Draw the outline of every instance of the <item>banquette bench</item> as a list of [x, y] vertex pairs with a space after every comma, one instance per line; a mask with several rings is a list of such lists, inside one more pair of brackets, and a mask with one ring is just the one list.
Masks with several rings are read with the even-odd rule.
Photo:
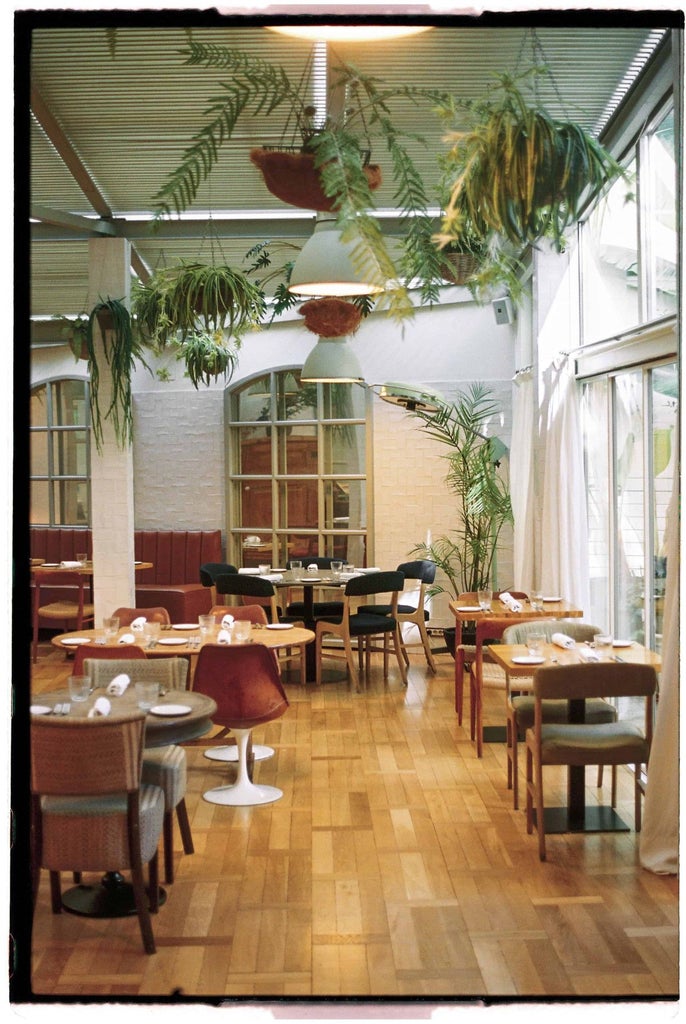
[[[196, 622], [199, 614], [209, 613], [212, 598], [211, 590], [202, 586], [199, 577], [199, 568], [204, 562], [223, 562], [221, 531], [161, 530], [135, 530], [134, 535], [134, 558], [142, 562], [151, 562], [153, 567], [136, 573], [135, 584], [135, 597], [136, 607], [164, 606], [168, 611], [172, 622]], [[41, 558], [48, 563], [74, 559], [77, 553], [86, 552], [90, 559], [92, 552], [91, 530], [67, 527], [31, 527], [31, 558]]]

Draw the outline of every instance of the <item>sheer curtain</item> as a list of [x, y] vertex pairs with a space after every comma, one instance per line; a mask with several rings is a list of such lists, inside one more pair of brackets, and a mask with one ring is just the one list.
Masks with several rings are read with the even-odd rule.
[[667, 565], [659, 700], [649, 767], [640, 840], [640, 862], [643, 867], [656, 873], [678, 874], [679, 818], [679, 530], [679, 472], [674, 473], [674, 487], [669, 508], [665, 533]]
[[535, 533], [533, 464], [535, 433], [535, 400], [533, 371], [531, 367], [517, 372], [514, 379], [513, 400], [513, 419], [510, 461], [510, 486], [514, 523], [513, 562], [513, 581], [515, 588], [529, 592], [535, 587], [535, 568], [534, 551]]
[[563, 356], [547, 368], [543, 375], [543, 397], [541, 405], [541, 436], [545, 439], [544, 468], [542, 482], [542, 507], [540, 541], [540, 584], [545, 594], [557, 595], [583, 609], [588, 609], [590, 599], [583, 440], [577, 387], [569, 357]]

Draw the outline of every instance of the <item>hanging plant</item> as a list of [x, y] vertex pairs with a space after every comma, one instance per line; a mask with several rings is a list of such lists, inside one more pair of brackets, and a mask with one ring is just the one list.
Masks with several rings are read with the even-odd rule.
[[[304, 150], [300, 151], [262, 147], [250, 150], [250, 160], [261, 172], [267, 188], [276, 198], [295, 207], [315, 210], [321, 212], [330, 212], [335, 209], [336, 197], [325, 193], [314, 153]], [[382, 182], [381, 169], [378, 164], [363, 164], [363, 171], [370, 191], [376, 190]]]
[[481, 237], [486, 239], [494, 232], [519, 248], [547, 237], [559, 252], [565, 247], [564, 232], [580, 218], [586, 200], [599, 194], [607, 185], [625, 172], [619, 163], [576, 122], [556, 119], [538, 102], [534, 86], [536, 76], [548, 72], [545, 67], [537, 65], [520, 75], [502, 74], [497, 76], [498, 82], [486, 100], [453, 102], [440, 109], [444, 119], [453, 120], [465, 111], [472, 122], [468, 128], [450, 132], [446, 138], [452, 144], [445, 165], [450, 174], [449, 199], [438, 240], [441, 245], [459, 239], [466, 223]]
[[334, 297], [326, 297], [308, 300], [300, 308], [300, 312], [304, 315], [306, 328], [319, 336], [329, 338], [335, 338], [353, 334], [359, 327], [363, 314], [363, 310], [353, 302]]
[[[107, 297], [99, 300], [89, 314], [85, 334], [90, 376], [90, 404], [91, 424], [97, 450], [102, 452], [103, 436], [103, 420], [111, 420], [118, 445], [123, 449], [132, 444], [133, 426], [131, 378], [136, 361], [140, 361], [148, 370], [141, 345], [134, 330], [131, 316], [123, 300]], [[110, 368], [112, 393], [110, 404], [103, 415], [100, 408], [100, 369], [97, 358], [94, 328], [97, 323], [100, 332], [105, 359]]]
[[61, 334], [66, 340], [73, 354], [76, 361], [88, 359], [88, 347], [87, 342], [88, 320], [88, 314], [80, 314], [75, 318], [59, 315], [52, 318], [62, 324]]
[[196, 389], [202, 384], [208, 385], [221, 376], [229, 380], [237, 364], [240, 342], [233, 345], [227, 343], [221, 331], [210, 333], [197, 332], [188, 336], [183, 342], [177, 358], [185, 362], [187, 374]]

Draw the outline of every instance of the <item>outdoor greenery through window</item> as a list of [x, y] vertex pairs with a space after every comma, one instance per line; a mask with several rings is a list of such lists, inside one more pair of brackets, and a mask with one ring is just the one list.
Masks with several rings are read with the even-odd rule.
[[80, 379], [59, 379], [38, 386], [31, 391], [30, 406], [31, 439], [30, 452], [30, 520], [33, 525], [58, 526], [88, 526], [90, 518], [88, 383]]
[[228, 513], [227, 540], [227, 561], [248, 568], [265, 562], [284, 567], [288, 559], [321, 556], [335, 557], [359, 566], [366, 564], [367, 542], [366, 390], [349, 384], [325, 384], [301, 383], [298, 370], [283, 370], [263, 374], [227, 391]]

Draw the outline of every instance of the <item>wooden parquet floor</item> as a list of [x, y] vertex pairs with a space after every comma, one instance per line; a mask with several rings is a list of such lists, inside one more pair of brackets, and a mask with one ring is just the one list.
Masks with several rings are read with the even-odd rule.
[[[285, 717], [255, 731], [255, 741], [274, 746], [275, 756], [256, 765], [256, 780], [283, 788], [284, 797], [274, 805], [243, 808], [218, 807], [202, 800], [203, 791], [231, 776], [231, 768], [203, 757], [203, 745], [189, 746], [188, 805], [196, 853], [184, 857], [176, 834], [176, 878], [154, 922], [157, 955], [144, 955], [135, 918], [101, 920], [51, 913], [45, 871], [35, 914], [31, 958], [32, 992], [55, 1000], [184, 996], [196, 1000], [335, 998], [465, 1000], [672, 999], [678, 994], [678, 885], [676, 877], [657, 876], [640, 868], [636, 833], [550, 836], [547, 863], [538, 861], [536, 836], [527, 836], [524, 810], [513, 811], [503, 744], [489, 743], [479, 761], [467, 727], [458, 727], [453, 705], [453, 661], [441, 653], [436, 677], [413, 654], [407, 690], [392, 667], [387, 686], [376, 664], [365, 693], [352, 694], [344, 680], [314, 688], [287, 684], [290, 708]], [[61, 654], [45, 648], [33, 675], [33, 694], [56, 687], [70, 671]], [[631, 778], [620, 769], [618, 811], [633, 825]], [[486, 722], [502, 722], [501, 694], [487, 694]], [[564, 803], [564, 776], [549, 775], [549, 799]], [[594, 768], [587, 775], [588, 802], [598, 801]]]

